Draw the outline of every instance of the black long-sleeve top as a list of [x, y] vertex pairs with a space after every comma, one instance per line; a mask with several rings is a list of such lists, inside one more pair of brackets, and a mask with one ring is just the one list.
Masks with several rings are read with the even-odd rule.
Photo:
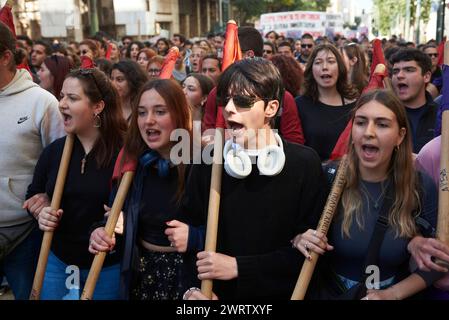
[[[85, 155], [84, 149], [80, 141], [75, 137], [74, 144], [61, 202], [61, 207], [63, 214], [58, 226], [55, 230], [51, 248], [52, 252], [61, 260], [68, 265], [76, 265], [81, 268], [90, 268], [94, 255], [88, 252], [90, 234], [92, 225], [97, 222], [103, 220], [105, 212], [103, 205], [108, 203], [110, 188], [110, 182], [115, 161], [115, 157], [106, 168], [97, 168], [94, 148], [86, 157], [86, 163], [84, 167], [84, 174], [81, 174], [81, 162]], [[26, 199], [38, 193], [46, 193], [51, 200], [53, 194], [62, 154], [66, 138], [64, 137], [55, 141], [44, 149], [36, 166], [32, 182], [28, 188]], [[119, 261], [117, 254], [120, 245], [117, 243], [116, 249], [108, 255], [104, 265], [110, 265]]]
[[[236, 257], [238, 269], [238, 278], [227, 281], [214, 280], [214, 291], [220, 299], [258, 298], [263, 299], [289, 299], [293, 291], [303, 260], [302, 254], [291, 246], [291, 239], [310, 228], [316, 228], [324, 204], [326, 189], [318, 155], [311, 148], [283, 141], [286, 158], [285, 166], [279, 175], [270, 177], [260, 175], [256, 165], [253, 165], [251, 174], [243, 179], [234, 179], [223, 171], [217, 245], [217, 252]], [[193, 164], [186, 188], [185, 201], [185, 213], [191, 220], [192, 224], [202, 225], [206, 224], [211, 173], [211, 166]]]
[[[178, 174], [177, 167], [170, 167], [168, 177], [160, 177], [157, 170], [153, 165], [145, 168], [139, 163], [137, 167], [131, 188], [128, 193], [126, 202], [123, 209], [125, 220], [124, 245], [121, 266], [121, 275], [120, 294], [122, 299], [129, 299], [130, 288], [134, 286], [137, 279], [140, 257], [138, 246], [139, 239], [142, 239], [153, 244], [161, 246], [169, 246], [170, 242], [164, 232], [167, 227], [166, 222], [175, 219], [187, 222], [190, 221], [185, 216], [180, 203], [177, 202], [176, 195], [178, 187]], [[193, 278], [195, 269], [190, 265], [194, 263], [195, 257], [195, 253], [189, 252], [183, 255], [183, 261], [191, 261], [183, 269], [180, 281], [186, 290], [196, 281]], [[187, 175], [189, 170], [187, 166], [186, 173]]]
[[302, 125], [306, 145], [314, 149], [320, 157], [321, 161], [325, 161], [329, 159], [332, 152], [341, 134], [346, 127], [351, 116], [351, 112], [355, 105], [355, 102], [350, 103], [339, 106], [333, 106], [325, 104], [319, 101], [314, 103], [311, 98], [304, 96], [300, 96], [295, 99], [297, 106], [299, 115]]

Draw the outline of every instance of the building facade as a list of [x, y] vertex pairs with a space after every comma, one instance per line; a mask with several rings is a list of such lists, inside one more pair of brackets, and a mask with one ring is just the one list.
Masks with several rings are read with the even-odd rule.
[[[205, 36], [210, 32], [218, 32], [224, 29], [224, 21], [229, 20], [231, 0], [13, 0], [13, 13], [18, 34], [26, 34], [33, 39], [42, 38], [47, 38], [79, 41], [93, 33], [92, 25], [98, 24], [98, 29], [106, 32], [115, 38], [120, 38], [126, 34], [137, 38], [148, 38], [154, 36], [169, 37], [174, 33], [184, 33], [188, 38]], [[92, 15], [92, 7], [96, 7], [96, 14]], [[6, 0], [0, 0], [1, 6]]]

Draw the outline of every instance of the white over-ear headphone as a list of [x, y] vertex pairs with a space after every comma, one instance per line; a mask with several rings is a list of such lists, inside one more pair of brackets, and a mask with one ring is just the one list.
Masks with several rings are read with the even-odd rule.
[[[238, 179], [242, 179], [248, 176], [252, 170], [252, 165], [250, 157], [247, 151], [240, 147], [240, 145], [233, 145], [232, 138], [226, 141], [223, 151], [224, 161], [224, 168], [228, 175]], [[278, 145], [269, 145], [259, 151], [257, 159], [257, 166], [261, 175], [274, 176], [281, 172], [285, 163], [285, 156], [283, 148], [283, 144], [280, 137], [276, 132], [275, 138]]]

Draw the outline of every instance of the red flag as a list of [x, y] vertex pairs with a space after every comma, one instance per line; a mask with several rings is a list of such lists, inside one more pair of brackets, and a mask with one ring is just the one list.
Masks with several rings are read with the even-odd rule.
[[81, 56], [81, 65], [80, 69], [90, 69], [95, 68], [95, 64], [93, 60], [89, 57], [85, 55]]
[[[229, 20], [227, 24], [225, 42], [223, 52], [222, 71], [225, 71], [227, 67], [237, 61], [242, 60], [242, 53], [240, 47], [238, 36], [238, 26], [234, 20]], [[222, 106], [218, 106], [217, 111], [215, 128], [225, 128], [225, 122], [222, 111]]]
[[238, 35], [238, 26], [234, 20], [229, 20], [227, 24], [226, 32], [226, 36], [223, 53], [222, 71], [224, 71], [228, 66], [237, 61], [242, 59], [242, 55], [239, 42]]
[[14, 35], [14, 38], [16, 38], [16, 34], [15, 29], [13, 18], [11, 5], [10, 4], [8, 0], [5, 5], [0, 10], [0, 21], [6, 24]]
[[[335, 160], [340, 158], [347, 153], [348, 149], [348, 144], [352, 128], [352, 119], [350, 119], [346, 127], [342, 133], [341, 133], [333, 150], [330, 157], [331, 160]], [[364, 88], [363, 93], [365, 93], [375, 89], [384, 88], [383, 80], [386, 76], [386, 68], [384, 64], [377, 64], [372, 74], [368, 85]]]
[[[384, 56], [382, 48], [382, 44], [381, 40], [377, 39], [375, 39], [372, 44], [373, 48], [372, 64], [371, 65], [370, 75], [373, 75], [375, 71], [374, 71], [377, 65], [380, 64], [386, 65]], [[386, 77], [388, 74], [388, 70], [384, 69], [386, 70], [384, 72]]]
[[178, 47], [174, 46], [169, 50], [169, 51], [165, 57], [161, 70], [159, 78], [162, 79], [170, 79], [172, 76], [173, 71], [175, 67], [176, 60], [179, 58], [180, 54]]
[[446, 36], [445, 36], [438, 46], [437, 51], [438, 49], [438, 66], [439, 66], [443, 65], [444, 61], [444, 47], [446, 40]]
[[105, 59], [107, 59], [109, 62], [111, 59], [112, 44], [110, 43], [108, 43], [107, 52], [106, 50]]
[[114, 166], [113, 174], [112, 179], [113, 181], [121, 178], [125, 172], [131, 171], [135, 171], [137, 167], [137, 162], [135, 159], [131, 159], [127, 157], [123, 158], [124, 156], [124, 149], [123, 147], [120, 151]]
[[32, 77], [31, 71], [28, 64], [27, 60], [25, 59], [23, 62], [18, 65], [17, 64], [17, 69], [23, 69], [27, 70], [30, 74]]

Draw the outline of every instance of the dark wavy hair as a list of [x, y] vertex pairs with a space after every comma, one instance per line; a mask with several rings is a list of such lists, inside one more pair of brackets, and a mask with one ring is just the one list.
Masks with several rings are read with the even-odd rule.
[[303, 82], [304, 74], [302, 69], [296, 60], [292, 57], [287, 57], [283, 55], [276, 54], [271, 58], [271, 62], [277, 67], [280, 72], [283, 82], [285, 89], [290, 92], [294, 96], [298, 96], [300, 93], [301, 86]]
[[417, 49], [413, 48], [403, 48], [399, 50], [392, 56], [391, 55], [390, 62], [394, 67], [394, 64], [398, 63], [402, 61], [414, 61], [420, 66], [421, 70], [421, 74], [423, 75], [427, 72], [431, 72], [432, 64], [431, 60], [429, 56], [423, 52]]
[[96, 157], [96, 163], [99, 168], [108, 166], [113, 161], [114, 157], [123, 144], [124, 138], [127, 128], [127, 124], [123, 118], [119, 96], [108, 77], [101, 71], [97, 69], [77, 69], [69, 73], [66, 78], [75, 78], [79, 80], [85, 94], [89, 99], [91, 103], [97, 103], [104, 100], [104, 109], [99, 115], [102, 125], [98, 128], [100, 133], [94, 146]]
[[333, 53], [336, 59], [338, 67], [338, 77], [336, 85], [337, 90], [343, 98], [351, 99], [355, 99], [357, 96], [357, 92], [348, 82], [347, 70], [344, 64], [344, 62], [338, 49], [334, 45], [330, 44], [321, 44], [316, 46], [312, 52], [310, 57], [307, 62], [305, 71], [304, 72], [305, 77], [304, 86], [304, 96], [310, 97], [316, 103], [319, 99], [319, 93], [317, 83], [314, 77], [312, 69], [315, 60], [318, 53], [324, 50], [325, 51]]
[[144, 46], [142, 42], [138, 41], [134, 41], [130, 43], [126, 50], [126, 58], [131, 59], [131, 48], [135, 43], [138, 46], [139, 50], [139, 51], [144, 48]]
[[128, 83], [129, 90], [129, 94], [131, 98], [131, 104], [134, 105], [138, 101], [137, 98], [138, 93], [143, 84], [148, 80], [148, 73], [144, 72], [138, 63], [130, 59], [126, 59], [112, 65], [111, 74], [113, 70], [118, 70], [124, 74]]

